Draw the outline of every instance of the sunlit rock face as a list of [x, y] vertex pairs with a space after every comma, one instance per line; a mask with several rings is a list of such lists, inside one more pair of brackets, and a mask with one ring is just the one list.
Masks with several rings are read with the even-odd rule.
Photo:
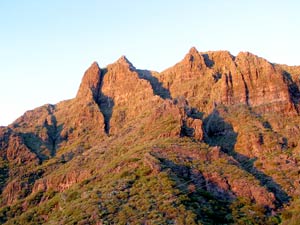
[[299, 105], [300, 67], [273, 64], [264, 59], [247, 52], [242, 52], [235, 56], [226, 51], [200, 52], [193, 46], [180, 62], [160, 73], [154, 71], [137, 69], [125, 56], [120, 57], [117, 61], [102, 68], [96, 61], [85, 72], [75, 98], [53, 105], [47, 104], [27, 112], [7, 127], [0, 127], [0, 223], [15, 224], [127, 224], [241, 224], [248, 220], [250, 224], [290, 224], [299, 213], [297, 200], [300, 193], [299, 176], [300, 128]]

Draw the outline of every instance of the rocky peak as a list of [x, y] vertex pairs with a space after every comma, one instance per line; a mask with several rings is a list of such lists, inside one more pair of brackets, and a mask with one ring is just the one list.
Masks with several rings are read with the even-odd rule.
[[201, 69], [204, 65], [205, 67], [205, 62], [203, 56], [199, 54], [199, 53], [195, 47], [192, 47], [189, 51], [187, 55], [185, 56], [184, 61], [185, 63], [189, 64], [191, 68], [196, 68], [194, 67]]
[[115, 63], [116, 64], [124, 66], [130, 69], [131, 70], [136, 70], [136, 69], [133, 65], [126, 57], [127, 56], [122, 55]]
[[101, 70], [97, 62], [94, 62], [86, 71], [82, 79], [76, 98], [92, 99], [91, 98], [97, 99], [100, 87], [101, 79]]
[[194, 54], [198, 54], [198, 49], [197, 51], [196, 46], [195, 48], [194, 46], [190, 48], [189, 53], [189, 54], [193, 55]]
[[162, 74], [166, 74], [170, 73], [175, 74], [176, 79], [182, 79], [182, 76], [186, 77], [190, 77], [196, 75], [203, 74], [203, 73], [207, 68], [204, 57], [199, 53], [195, 47], [192, 47], [189, 51], [185, 56], [184, 59], [172, 67], [162, 72]]

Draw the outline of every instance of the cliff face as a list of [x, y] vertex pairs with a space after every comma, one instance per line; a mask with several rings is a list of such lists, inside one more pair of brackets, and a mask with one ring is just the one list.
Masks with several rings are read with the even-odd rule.
[[158, 79], [176, 96], [184, 96], [202, 111], [211, 112], [214, 107], [219, 104], [230, 105], [234, 105], [241, 104], [249, 106], [259, 112], [281, 112], [287, 114], [297, 114], [298, 101], [293, 97], [299, 93], [292, 93], [290, 87], [294, 85], [294, 81], [290, 78], [280, 69], [263, 59], [247, 52], [241, 52], [235, 57], [228, 52], [224, 51], [214, 52], [200, 53], [193, 47], [182, 61], [174, 66], [158, 75]]
[[[299, 68], [273, 64], [248, 52], [239, 53], [236, 57], [226, 51], [199, 52], [193, 47], [181, 62], [160, 73], [138, 69], [124, 56], [105, 68], [100, 68], [96, 61], [86, 70], [75, 98], [52, 105], [45, 105], [27, 112], [8, 127], [0, 127], [0, 182], [1, 198], [0, 223], [27, 223], [42, 224], [65, 223], [100, 224], [145, 223], [210, 224], [215, 223], [238, 224], [244, 221], [255, 224], [274, 224], [291, 219], [280, 215], [293, 215], [295, 205], [292, 199], [300, 194], [299, 175], [299, 137], [300, 132], [298, 111], [299, 107]], [[285, 209], [286, 203], [291, 203], [290, 207]]]

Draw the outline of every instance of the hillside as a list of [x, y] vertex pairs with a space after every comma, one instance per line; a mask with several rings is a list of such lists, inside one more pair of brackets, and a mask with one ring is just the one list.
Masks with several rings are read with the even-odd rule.
[[48, 104], [27, 112], [7, 127], [0, 127], [0, 224], [290, 224], [296, 224], [300, 218], [299, 198], [300, 194], [300, 125], [299, 109], [300, 67], [275, 64], [248, 52], [242, 52], [235, 56], [226, 51], [200, 52], [192, 47], [181, 62], [160, 73], [152, 71], [138, 69], [124, 56], [103, 69], [95, 62], [86, 70], [75, 98], [52, 105]]

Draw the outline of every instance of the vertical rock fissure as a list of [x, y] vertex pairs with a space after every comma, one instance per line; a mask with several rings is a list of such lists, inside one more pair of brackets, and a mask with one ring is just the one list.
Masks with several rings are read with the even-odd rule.
[[100, 72], [99, 77], [100, 75], [100, 85], [98, 95], [96, 101], [102, 114], [104, 118], [104, 130], [107, 135], [111, 134], [110, 133], [110, 121], [112, 116], [114, 104], [114, 102], [112, 98], [104, 94], [102, 90], [103, 84], [103, 80], [105, 75], [107, 71], [106, 69], [102, 69]]
[[226, 90], [226, 99], [227, 103], [232, 104], [233, 102], [233, 95], [234, 97], [233, 87], [232, 76], [230, 72], [228, 73], [230, 74], [227, 74], [225, 73]]
[[241, 73], [240, 72], [241, 75], [245, 90], [245, 100], [247, 105], [249, 106], [249, 89], [244, 77], [245, 76]]

